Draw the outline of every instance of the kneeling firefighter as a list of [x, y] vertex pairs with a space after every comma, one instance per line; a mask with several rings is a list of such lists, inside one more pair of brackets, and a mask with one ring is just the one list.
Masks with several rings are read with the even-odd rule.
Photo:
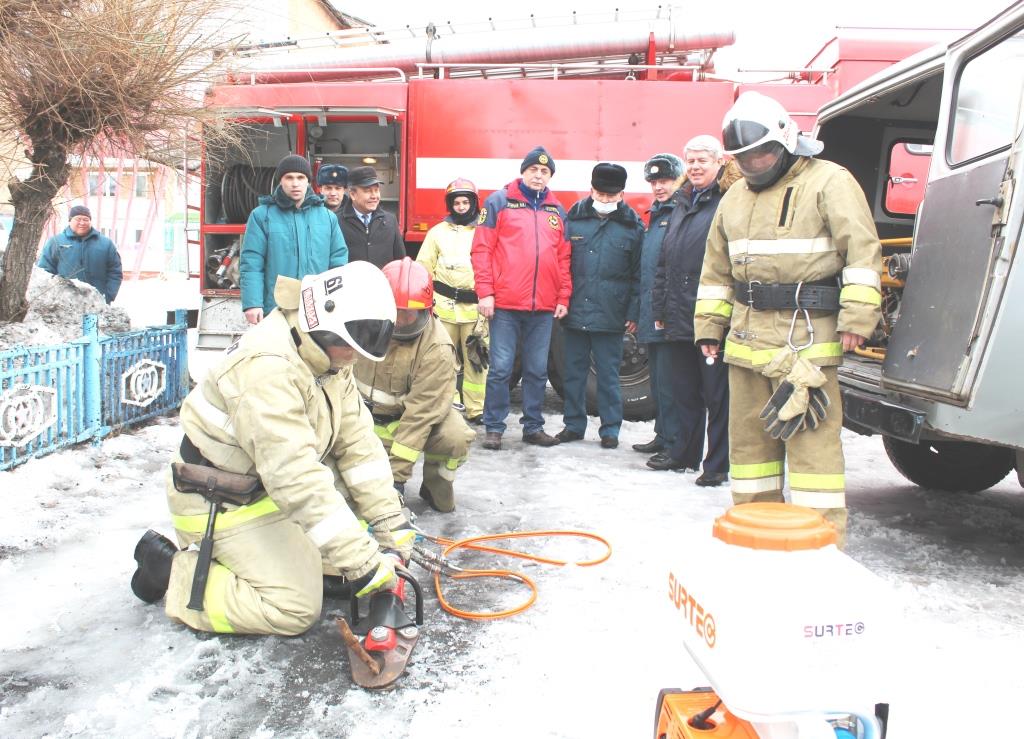
[[132, 580], [132, 589], [143, 601], [154, 602], [165, 594], [167, 616], [202, 632], [293, 635], [306, 631], [320, 618], [324, 573], [345, 577], [359, 597], [395, 583], [395, 565], [409, 555], [415, 536], [403, 514], [384, 450], [374, 434], [373, 422], [356, 389], [351, 367], [359, 356], [376, 363], [384, 357], [397, 313], [387, 281], [379, 270], [368, 262], [356, 262], [298, 280], [280, 277], [274, 290], [278, 308], [240, 338], [184, 401], [180, 414], [184, 436], [168, 488], [168, 502], [179, 542], [186, 547], [201, 540], [200, 550], [180, 549], [154, 531], [147, 532], [134, 551], [139, 567]]
[[383, 270], [392, 289], [398, 310], [397, 323], [384, 360], [379, 363], [362, 358], [354, 367], [357, 385], [373, 415], [376, 432], [388, 450], [396, 488], [403, 490], [418, 459], [423, 456], [423, 479], [419, 494], [435, 511], [446, 512], [454, 511], [454, 482], [457, 468], [466, 460], [470, 443], [475, 435], [452, 404], [456, 383], [456, 358], [454, 343], [440, 321], [432, 315], [433, 285], [427, 269], [420, 263], [406, 258], [386, 264]]

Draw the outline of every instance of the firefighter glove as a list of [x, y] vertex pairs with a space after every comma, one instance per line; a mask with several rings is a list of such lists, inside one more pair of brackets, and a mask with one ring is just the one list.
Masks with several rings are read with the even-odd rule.
[[477, 319], [472, 332], [466, 340], [466, 359], [477, 372], [481, 372], [489, 367], [489, 329], [487, 319], [480, 315]]
[[377, 553], [377, 565], [368, 579], [364, 578], [356, 583], [361, 586], [356, 593], [356, 597], [364, 597], [379, 591], [393, 589], [397, 582], [395, 568], [399, 563], [395, 557], [385, 553]]
[[[785, 376], [758, 416], [765, 422], [765, 428], [771, 437], [785, 441], [804, 428], [816, 428], [824, 417], [828, 406], [827, 396], [822, 402], [823, 391], [815, 393], [814, 409], [809, 411], [811, 391], [820, 389], [826, 383], [826, 377], [820, 368], [790, 352], [793, 359]], [[764, 370], [762, 374], [778, 371], [783, 363], [776, 367], [771, 367], [775, 362], [774, 358], [772, 363]], [[804, 418], [809, 412], [812, 417]]]
[[416, 533], [411, 527], [405, 516], [401, 512], [384, 515], [370, 522], [370, 526], [374, 537], [382, 549], [392, 550], [398, 553], [404, 561], [408, 561], [411, 554], [416, 537]]

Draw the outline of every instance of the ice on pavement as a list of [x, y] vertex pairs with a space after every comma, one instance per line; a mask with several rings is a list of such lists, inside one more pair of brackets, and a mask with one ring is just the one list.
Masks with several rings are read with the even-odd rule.
[[[426, 590], [426, 623], [408, 672], [393, 690], [375, 694], [352, 687], [335, 617], [349, 614], [347, 602], [327, 600], [320, 623], [297, 638], [201, 636], [167, 620], [161, 608], [138, 602], [129, 589], [134, 544], [148, 527], [173, 534], [163, 495], [167, 461], [181, 439], [176, 417], [47, 457], [0, 474], [0, 737], [344, 737], [613, 739], [651, 736], [658, 689], [708, 684], [673, 635], [660, 628], [669, 607], [664, 577], [680, 530], [696, 524], [709, 526], [730, 503], [729, 490], [697, 488], [693, 475], [649, 471], [629, 445], [652, 437], [651, 423], [625, 423], [617, 451], [599, 448], [594, 418], [585, 441], [548, 449], [522, 445], [513, 415], [504, 450], [490, 453], [476, 444], [457, 481], [457, 512], [445, 516], [428, 510], [417, 496], [419, 474], [408, 484], [410, 503], [425, 531], [450, 538], [518, 530], [583, 529], [607, 537], [614, 549], [609, 561], [599, 566], [558, 568], [486, 557], [481, 562], [527, 571], [540, 588], [537, 604], [523, 615], [494, 622], [465, 622], [439, 610], [430, 578], [417, 569]], [[880, 440], [845, 434], [851, 516], [848, 554], [885, 579], [906, 616], [902, 637], [887, 662], [877, 666], [880, 700], [891, 703], [890, 738], [1010, 736], [1013, 710], [1024, 690], [1024, 547], [1024, 495], [1012, 475], [990, 491], [971, 495], [922, 491], [898, 476], [885, 457]], [[526, 598], [526, 588], [506, 581], [463, 584], [445, 580], [445, 596], [461, 606], [482, 610], [510, 607]], [[510, 545], [551, 556], [592, 557], [602, 550], [596, 543], [553, 541]], [[561, 429], [556, 396], [548, 390], [548, 431]]]

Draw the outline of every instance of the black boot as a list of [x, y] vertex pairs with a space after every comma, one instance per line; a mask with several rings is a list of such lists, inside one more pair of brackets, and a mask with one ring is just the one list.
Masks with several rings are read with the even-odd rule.
[[649, 442], [643, 443], [633, 444], [632, 449], [638, 452], [648, 454], [661, 452], [665, 450], [665, 445], [659, 441], [660, 440], [656, 437]]
[[135, 547], [134, 557], [138, 564], [138, 568], [132, 577], [131, 584], [132, 590], [137, 597], [148, 603], [156, 602], [164, 596], [168, 587], [173, 557], [179, 550], [170, 540], [154, 531], [148, 530]]

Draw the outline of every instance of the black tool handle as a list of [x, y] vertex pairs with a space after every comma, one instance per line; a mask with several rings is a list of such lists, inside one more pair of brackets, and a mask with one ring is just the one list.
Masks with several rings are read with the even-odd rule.
[[412, 586], [415, 596], [416, 624], [420, 627], [423, 623], [424, 617], [423, 598], [422, 587], [411, 573], [407, 570], [403, 568], [399, 569], [396, 568], [396, 574]]
[[212, 560], [213, 536], [216, 517], [219, 510], [219, 503], [211, 502], [209, 516], [206, 529], [200, 545], [199, 555], [194, 574], [189, 602], [187, 608], [197, 611], [203, 611], [204, 596]]

